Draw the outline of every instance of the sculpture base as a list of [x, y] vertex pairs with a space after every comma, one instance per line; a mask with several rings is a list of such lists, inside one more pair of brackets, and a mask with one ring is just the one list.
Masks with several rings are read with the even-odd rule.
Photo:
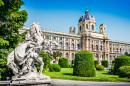
[[51, 82], [49, 81], [41, 80], [35, 81], [37, 80], [26, 80], [28, 81], [25, 80], [23, 81], [11, 81], [13, 82], [9, 84], [12, 86], [19, 86], [17, 85], [22, 86], [51, 86]]
[[41, 74], [40, 74], [36, 72], [32, 72], [24, 76], [19, 77], [15, 76], [12, 77], [12, 81], [11, 81], [10, 85], [14, 86], [18, 85], [27, 86], [50, 86], [51, 81], [49, 76], [48, 76]]

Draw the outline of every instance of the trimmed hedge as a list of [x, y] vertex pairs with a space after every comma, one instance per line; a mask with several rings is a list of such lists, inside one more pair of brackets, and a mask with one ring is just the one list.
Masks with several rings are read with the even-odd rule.
[[103, 59], [102, 64], [104, 67], [108, 67], [108, 60], [104, 60]]
[[95, 77], [96, 76], [96, 72], [94, 64], [94, 59], [93, 54], [88, 51], [86, 51], [82, 50], [84, 51], [79, 51], [79, 52], [75, 54], [75, 60], [73, 72], [73, 75], [77, 76], [90, 77]]
[[75, 63], [75, 59], [73, 59], [72, 62], [73, 65]]
[[97, 65], [96, 68], [96, 70], [104, 70], [104, 66], [102, 65]]
[[112, 61], [112, 66], [114, 66], [115, 62], [115, 60]]
[[111, 67], [111, 71], [113, 74], [114, 68], [114, 66]]
[[126, 77], [130, 78], [130, 66], [123, 66], [119, 68], [118, 73], [119, 77], [123, 78]]
[[63, 57], [59, 59], [59, 63], [57, 64], [59, 64], [61, 68], [69, 68], [69, 64], [68, 59], [69, 58]]
[[125, 55], [120, 55], [122, 56], [119, 56], [116, 58], [115, 59], [114, 69], [113, 74], [118, 74], [118, 69], [122, 66], [130, 66], [130, 57]]
[[61, 71], [61, 67], [57, 64], [51, 64], [49, 68], [49, 71], [52, 72], [60, 72]]
[[95, 68], [98, 64], [99, 66], [99, 61], [98, 60], [94, 60], [94, 62]]

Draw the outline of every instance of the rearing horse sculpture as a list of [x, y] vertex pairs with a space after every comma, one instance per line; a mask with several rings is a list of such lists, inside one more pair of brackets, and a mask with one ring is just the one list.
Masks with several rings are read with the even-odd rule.
[[[50, 44], [52, 43], [56, 44], [57, 47], [58, 45], [59, 44], [50, 40], [47, 40], [43, 39], [41, 29], [39, 24], [35, 23], [33, 23], [28, 33], [28, 38], [23, 42], [16, 47], [14, 51], [9, 54], [7, 58], [7, 65], [12, 69], [14, 74], [15, 74], [15, 77], [19, 76], [18, 77], [26, 75], [33, 71], [33, 72], [37, 72], [35, 65], [35, 61], [36, 61], [41, 64], [39, 74], [42, 74], [43, 67], [44, 65], [43, 61], [41, 57], [40, 58], [38, 53], [42, 51], [43, 47], [49, 49], [50, 52], [52, 52], [52, 50]], [[22, 69], [19, 68], [19, 65], [22, 65]], [[16, 62], [15, 64], [14, 60], [15, 58]]]

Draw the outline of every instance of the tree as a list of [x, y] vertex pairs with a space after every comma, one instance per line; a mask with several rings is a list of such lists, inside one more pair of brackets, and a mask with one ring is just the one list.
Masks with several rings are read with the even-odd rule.
[[54, 54], [52, 55], [56, 62], [57, 57], [61, 57], [61, 53], [58, 51], [52, 53]]
[[0, 16], [0, 34], [1, 38], [2, 38], [7, 41], [9, 41], [9, 46], [7, 48], [11, 47], [15, 48], [13, 47], [17, 47], [13, 45], [18, 44], [17, 37], [18, 39], [19, 35], [18, 29], [22, 27], [22, 25], [23, 27], [25, 22], [26, 22], [28, 14], [27, 13], [25, 10], [21, 10], [20, 12], [21, 5], [25, 4], [24, 3], [23, 1], [19, 0], [0, 0], [0, 13], [1, 11]]
[[19, 33], [18, 29], [22, 27], [26, 21], [27, 19], [28, 14], [27, 13], [25, 10], [21, 10], [20, 12], [21, 5], [25, 4], [24, 3], [23, 1], [19, 0], [0, 0], [0, 69], [1, 79], [6, 79], [7, 76], [12, 76], [12, 73], [11, 68], [10, 70], [6, 64], [7, 64], [7, 57], [10, 52], [14, 50], [14, 49], [19, 43], [20, 42], [24, 41], [25, 39], [25, 34], [28, 32], [22, 33], [24, 34], [19, 34]]
[[125, 52], [124, 55], [129, 56], [130, 56], [130, 54], [127, 53], [129, 52]]

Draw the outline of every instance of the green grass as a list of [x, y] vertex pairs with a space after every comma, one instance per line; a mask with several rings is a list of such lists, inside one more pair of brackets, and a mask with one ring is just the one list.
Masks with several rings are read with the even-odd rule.
[[119, 76], [117, 75], [108, 74], [108, 71], [96, 71], [96, 77], [85, 77], [73, 76], [73, 68], [61, 68], [61, 72], [43, 72], [43, 74], [44, 74], [51, 77], [51, 78], [56, 79], [62, 79], [71, 80], [75, 80], [90, 81], [119, 81], [126, 82], [130, 81], [130, 79], [126, 78], [119, 78]]

